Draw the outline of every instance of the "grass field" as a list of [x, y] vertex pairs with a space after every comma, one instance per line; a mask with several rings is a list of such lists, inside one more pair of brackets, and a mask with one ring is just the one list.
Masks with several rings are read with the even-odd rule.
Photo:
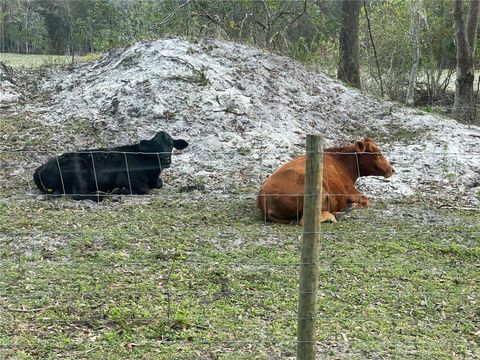
[[[1, 232], [1, 295], [0, 355], [4, 357], [32, 358], [129, 358], [220, 358], [224, 359], [283, 358], [294, 356], [299, 252], [301, 228], [294, 226], [264, 224], [251, 200], [231, 196], [221, 199], [196, 195], [165, 199], [155, 197], [139, 204], [128, 200], [108, 204], [74, 203], [68, 200], [42, 201], [2, 201], [0, 206]], [[403, 204], [378, 204], [374, 208], [355, 212], [346, 220], [323, 228], [318, 324], [319, 349], [324, 357], [368, 358], [473, 358], [479, 355], [478, 279], [480, 250], [478, 239], [480, 228], [476, 214], [442, 210], [435, 211]]]
[[[20, 54], [14, 53], [0, 53], [0, 61], [10, 66], [17, 67], [22, 67], [33, 68], [38, 67], [44, 65], [48, 65], [71, 64], [71, 56], [53, 55]], [[76, 62], [81, 62], [93, 60], [97, 59], [101, 56], [96, 54], [93, 54], [85, 56], [79, 56], [75, 57]]]
[[[256, 208], [253, 188], [248, 196], [236, 194], [179, 193], [172, 189], [157, 190], [152, 197], [117, 198], [98, 204], [61, 199], [43, 201], [32, 196], [31, 161], [39, 161], [38, 157], [14, 151], [1, 151], [0, 176], [0, 359], [285, 359], [295, 357], [299, 265], [301, 228], [296, 226], [265, 224]], [[480, 359], [479, 285], [480, 263], [480, 225], [477, 212], [439, 209], [405, 199], [395, 202], [374, 201], [372, 208], [353, 211], [339, 223], [324, 225], [320, 258], [321, 268], [318, 302], [318, 358], [337, 359]], [[51, 131], [41, 131], [41, 125], [19, 118], [0, 118], [3, 147], [23, 148], [53, 142]]]

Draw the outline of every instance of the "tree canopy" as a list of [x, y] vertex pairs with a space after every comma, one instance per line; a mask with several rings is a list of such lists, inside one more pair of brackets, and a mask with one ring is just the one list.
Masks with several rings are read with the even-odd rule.
[[[165, 36], [212, 37], [248, 43], [287, 55], [305, 63], [315, 65], [333, 76], [337, 71], [340, 48], [339, 42], [342, 20], [342, 2], [333, 0], [162, 0], [0, 0], [0, 52], [7, 52], [69, 55], [72, 51], [77, 55], [94, 52], [103, 52], [139, 41]], [[453, 29], [452, 0], [418, 0], [413, 13], [409, 1], [399, 0], [364, 1], [359, 16], [359, 56], [362, 87], [368, 91], [394, 100], [405, 101], [407, 94], [413, 66], [415, 71], [415, 103], [430, 106], [445, 100], [453, 86], [452, 74], [456, 66], [455, 34]], [[412, 14], [416, 14], [415, 38], [412, 38]], [[418, 50], [419, 57], [412, 56]]]

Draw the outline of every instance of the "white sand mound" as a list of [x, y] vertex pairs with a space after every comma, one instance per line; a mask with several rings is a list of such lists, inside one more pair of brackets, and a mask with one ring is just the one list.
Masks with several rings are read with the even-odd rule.
[[[347, 143], [368, 135], [374, 137], [399, 171], [388, 181], [371, 178], [361, 180], [359, 186], [368, 195], [398, 198], [417, 194], [478, 204], [480, 189], [480, 128], [465, 125], [393, 103], [377, 100], [315, 72], [288, 58], [275, 55], [245, 45], [209, 40], [197, 42], [175, 39], [136, 43], [127, 49], [112, 51], [99, 61], [80, 65], [71, 70], [54, 69], [39, 87], [52, 100], [32, 105], [30, 110], [42, 113], [42, 121], [57, 127], [67, 126], [72, 119], [82, 118], [105, 136], [107, 145], [127, 144], [153, 136], [157, 130], [166, 130], [175, 137], [187, 139], [191, 145], [184, 153], [174, 158], [175, 165], [169, 171], [173, 180], [180, 179], [207, 183], [207, 189], [235, 189], [237, 185], [255, 189], [268, 174], [294, 155], [303, 152], [306, 133], [322, 133], [327, 146]], [[86, 147], [80, 141], [74, 145], [77, 149]]]

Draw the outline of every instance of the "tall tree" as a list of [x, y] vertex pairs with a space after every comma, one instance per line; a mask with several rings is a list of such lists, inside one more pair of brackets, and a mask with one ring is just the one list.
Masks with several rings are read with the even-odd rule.
[[456, 57], [457, 62], [456, 71], [455, 95], [453, 113], [453, 117], [458, 120], [467, 123], [475, 123], [475, 118], [473, 88], [475, 67], [474, 60], [477, 32], [477, 23], [480, 5], [480, 1], [476, 0], [470, 0], [467, 17], [467, 21], [465, 22], [463, 9], [464, 5], [464, 0], [454, 0], [453, 6], [454, 24], [456, 39], [457, 54]]
[[64, 4], [65, 8], [66, 18], [68, 21], [69, 36], [69, 40], [70, 44], [69, 45], [71, 57], [72, 65], [74, 62], [75, 48], [73, 32], [73, 22], [69, 4], [67, 0], [64, 0]]
[[353, 86], [360, 88], [359, 54], [359, 15], [362, 2], [361, 0], [343, 0], [342, 7], [342, 24], [340, 34], [340, 56], [337, 74], [338, 79], [346, 82]]
[[5, 2], [0, 0], [0, 52], [4, 52], [6, 51], [5, 36], [5, 23], [7, 16], [7, 15], [6, 11], [7, 7]]
[[422, 6], [421, 0], [410, 0], [410, 19], [411, 23], [410, 28], [410, 35], [412, 44], [413, 52], [412, 65], [410, 73], [409, 81], [407, 89], [406, 100], [406, 105], [414, 105], [414, 94], [420, 57], [420, 45], [418, 37], [418, 33], [419, 27], [421, 6]]

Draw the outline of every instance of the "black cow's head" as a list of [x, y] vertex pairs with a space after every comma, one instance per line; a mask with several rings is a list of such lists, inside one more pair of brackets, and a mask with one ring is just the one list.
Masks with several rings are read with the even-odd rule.
[[185, 148], [189, 145], [185, 140], [181, 139], [174, 139], [167, 133], [163, 131], [159, 131], [153, 138], [149, 140], [144, 140], [140, 141], [139, 147], [140, 151], [147, 153], [158, 153], [160, 160], [162, 168], [166, 168], [170, 167], [171, 163], [171, 153], [173, 148], [180, 150]]

